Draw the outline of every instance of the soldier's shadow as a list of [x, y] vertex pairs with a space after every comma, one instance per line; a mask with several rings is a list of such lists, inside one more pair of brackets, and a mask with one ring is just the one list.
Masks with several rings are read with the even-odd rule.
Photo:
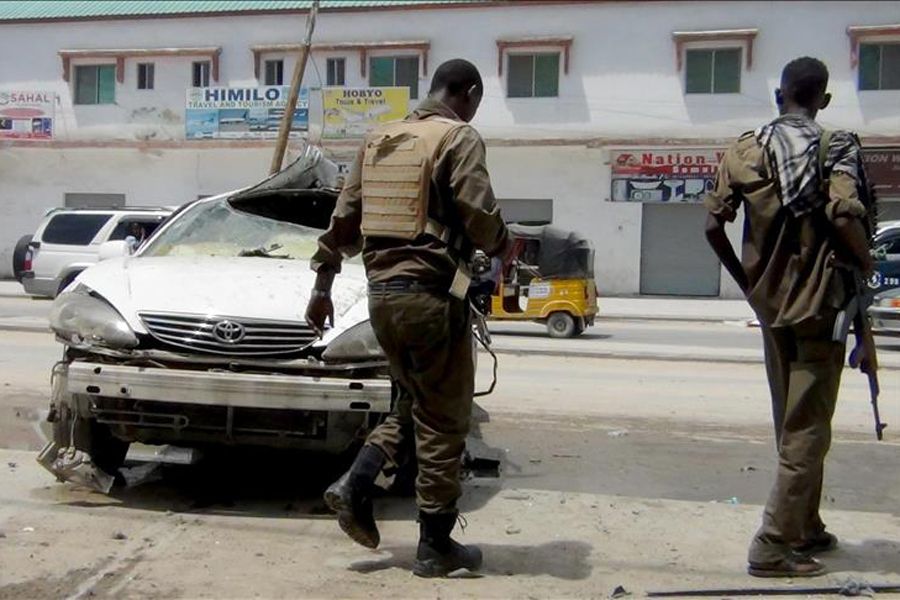
[[[593, 565], [588, 561], [593, 546], [579, 541], [554, 541], [537, 545], [487, 544], [478, 544], [484, 555], [484, 564], [477, 574], [467, 574], [463, 576], [493, 576], [542, 575], [565, 580], [586, 580], [591, 574]], [[360, 573], [370, 573], [392, 569], [411, 570], [415, 558], [416, 546], [384, 546], [378, 557], [355, 561], [348, 566], [349, 570]], [[461, 536], [460, 541], [467, 541]]]
[[821, 559], [830, 572], [856, 572], [900, 574], [900, 542], [880, 539], [869, 539], [857, 544], [842, 541], [837, 549], [831, 553], [822, 555]]

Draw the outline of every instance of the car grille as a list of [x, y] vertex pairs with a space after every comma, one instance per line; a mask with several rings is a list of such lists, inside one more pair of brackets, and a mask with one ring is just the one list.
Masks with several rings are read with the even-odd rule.
[[140, 313], [139, 316], [153, 338], [166, 344], [199, 352], [237, 356], [288, 354], [299, 352], [316, 340], [316, 333], [304, 323], [285, 321], [274, 321], [199, 315], [164, 313]]

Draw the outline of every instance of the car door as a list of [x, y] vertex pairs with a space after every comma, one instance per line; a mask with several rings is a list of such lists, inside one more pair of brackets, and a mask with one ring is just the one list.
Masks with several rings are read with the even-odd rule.
[[59, 278], [72, 264], [94, 264], [97, 260], [100, 233], [111, 219], [111, 213], [87, 212], [60, 212], [50, 217], [42, 231], [37, 244], [33, 243], [33, 268], [36, 279], [51, 280]]
[[132, 228], [135, 224], [139, 227], [142, 235], [137, 241], [141, 243], [149, 238], [152, 234], [167, 217], [163, 215], [131, 214], [125, 214], [120, 217], [111, 230], [110, 235], [103, 241], [114, 241], [125, 240], [129, 235], [133, 235]]
[[876, 273], [869, 285], [879, 292], [900, 287], [900, 228], [894, 228], [884, 232], [877, 237], [874, 245], [879, 256], [876, 265]]

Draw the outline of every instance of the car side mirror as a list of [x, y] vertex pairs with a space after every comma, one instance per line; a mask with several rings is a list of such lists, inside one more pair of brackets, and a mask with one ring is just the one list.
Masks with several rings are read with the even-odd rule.
[[882, 261], [887, 260], [887, 254], [888, 244], [881, 244], [872, 250], [871, 254], [874, 260], [878, 261]]
[[131, 246], [124, 240], [116, 240], [102, 243], [99, 248], [98, 257], [98, 261], [103, 261], [108, 259], [129, 256], [131, 253]]

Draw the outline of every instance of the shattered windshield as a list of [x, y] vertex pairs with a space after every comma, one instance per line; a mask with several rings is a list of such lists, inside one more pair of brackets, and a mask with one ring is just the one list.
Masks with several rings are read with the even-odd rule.
[[317, 248], [317, 239], [323, 231], [317, 229], [236, 211], [224, 198], [218, 201], [202, 202], [188, 209], [181, 215], [141, 252], [141, 256], [220, 256], [227, 257], [250, 256], [283, 259], [309, 260]]

